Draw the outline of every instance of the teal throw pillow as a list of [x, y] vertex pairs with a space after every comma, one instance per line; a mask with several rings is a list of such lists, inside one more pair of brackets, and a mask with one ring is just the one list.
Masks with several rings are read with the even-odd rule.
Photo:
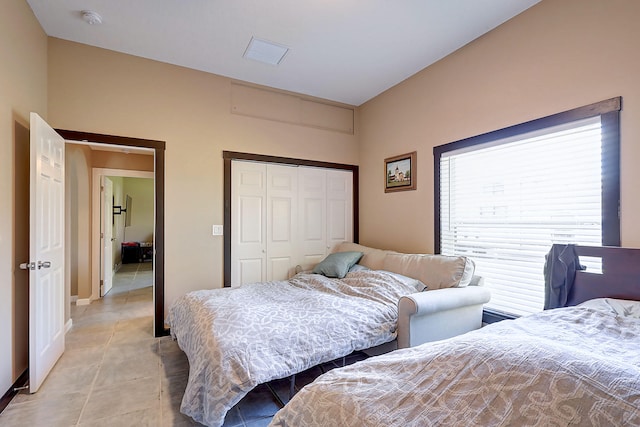
[[351, 267], [358, 262], [363, 255], [363, 252], [348, 251], [350, 252], [338, 252], [330, 254], [321, 262], [314, 267], [313, 273], [321, 274], [327, 277], [338, 278], [344, 278]]

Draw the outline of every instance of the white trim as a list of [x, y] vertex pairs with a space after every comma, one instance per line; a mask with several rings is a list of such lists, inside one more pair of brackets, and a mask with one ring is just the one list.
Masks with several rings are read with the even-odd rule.
[[78, 296], [76, 295], [71, 295], [70, 298], [70, 303], [72, 304], [77, 302], [78, 298]]
[[76, 304], [77, 306], [90, 305], [91, 301], [91, 299], [89, 298], [85, 298], [81, 299], [77, 299]]
[[155, 150], [149, 147], [138, 147], [112, 144], [93, 142], [85, 140], [81, 141], [71, 140], [66, 140], [65, 142], [70, 144], [83, 145], [88, 146], [90, 149], [95, 150], [115, 152], [129, 154], [129, 153], [145, 155], [153, 155]]
[[100, 253], [100, 211], [100, 186], [101, 176], [114, 176], [138, 178], [148, 178], [155, 179], [155, 173], [147, 171], [118, 169], [102, 168], [92, 168], [92, 230], [91, 234], [92, 248], [92, 253], [96, 255], [91, 257], [92, 269], [92, 291], [90, 299], [95, 300], [100, 299]]
[[65, 334], [72, 328], [72, 324], [73, 324], [72, 318], [69, 318], [65, 325]]

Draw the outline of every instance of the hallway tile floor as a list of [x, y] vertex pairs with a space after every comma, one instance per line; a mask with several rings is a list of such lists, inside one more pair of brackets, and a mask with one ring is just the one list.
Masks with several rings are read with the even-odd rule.
[[[66, 349], [39, 391], [34, 394], [20, 392], [0, 415], [0, 426], [52, 427], [57, 426], [119, 426], [194, 426], [201, 425], [180, 413], [179, 408], [188, 377], [189, 364], [185, 355], [170, 337], [155, 338], [152, 334], [153, 308], [152, 263], [137, 264], [124, 264], [115, 276], [112, 290], [102, 299], [85, 306], [71, 305], [73, 326], [66, 336]], [[279, 406], [275, 398], [265, 385], [259, 385], [228, 413], [224, 427], [256, 427], [268, 425]], [[296, 376], [296, 387], [300, 388], [314, 379], [324, 370], [337, 366], [331, 362], [319, 367], [313, 368]], [[272, 387], [283, 401], [288, 401], [289, 380], [284, 379], [271, 382]], [[349, 364], [365, 356], [353, 355], [346, 360]]]

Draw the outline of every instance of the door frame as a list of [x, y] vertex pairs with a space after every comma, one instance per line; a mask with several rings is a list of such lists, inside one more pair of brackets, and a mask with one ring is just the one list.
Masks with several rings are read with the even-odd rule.
[[300, 166], [306, 166], [330, 169], [348, 170], [352, 172], [353, 182], [353, 241], [358, 244], [359, 240], [359, 167], [355, 165], [327, 162], [293, 158], [281, 157], [239, 152], [227, 151], [223, 151], [224, 171], [224, 231], [224, 260], [223, 287], [231, 287], [231, 252], [232, 240], [231, 236], [232, 224], [232, 208], [231, 204], [232, 182], [232, 160], [242, 160]]
[[[102, 194], [100, 187], [101, 183], [101, 176], [107, 177], [109, 176], [139, 178], [147, 178], [154, 179], [154, 172], [133, 170], [102, 168], [92, 168], [92, 184], [91, 188], [92, 208], [92, 220], [91, 243], [92, 253], [101, 255], [99, 257], [93, 256], [91, 258], [92, 267], [91, 274], [92, 290], [90, 299], [95, 300], [101, 298], [100, 281], [101, 262], [103, 261], [104, 255], [102, 249], [101, 239], [100, 235], [102, 231], [100, 217], [102, 210], [101, 204]], [[154, 231], [154, 242], [155, 240], [155, 229]]]
[[[100, 297], [104, 297], [111, 289], [113, 282], [113, 278], [114, 270], [113, 266], [114, 242], [114, 225], [113, 214], [114, 198], [113, 187], [114, 183], [109, 176], [100, 176], [100, 222], [100, 235], [101, 239], [100, 246], [100, 275], [102, 282], [99, 291]], [[106, 245], [107, 239], [109, 243], [109, 247], [107, 251]], [[92, 261], [97, 257], [93, 256]]]
[[154, 150], [154, 168], [155, 178], [154, 182], [155, 198], [155, 219], [154, 234], [155, 238], [154, 279], [154, 335], [158, 337], [167, 335], [169, 331], [165, 328], [164, 319], [164, 265], [165, 253], [164, 238], [165, 234], [164, 219], [165, 195], [164, 191], [165, 173], [165, 155], [166, 141], [144, 139], [109, 135], [62, 129], [55, 129], [65, 140], [85, 142], [92, 142], [113, 145], [150, 148]]

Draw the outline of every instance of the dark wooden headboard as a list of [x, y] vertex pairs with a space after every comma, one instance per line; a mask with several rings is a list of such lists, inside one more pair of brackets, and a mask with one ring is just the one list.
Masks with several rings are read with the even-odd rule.
[[568, 295], [567, 306], [573, 306], [590, 299], [606, 297], [640, 301], [640, 249], [612, 247], [575, 246], [575, 252], [580, 257], [591, 257], [602, 258], [602, 274], [585, 271], [577, 271], [573, 285]]

